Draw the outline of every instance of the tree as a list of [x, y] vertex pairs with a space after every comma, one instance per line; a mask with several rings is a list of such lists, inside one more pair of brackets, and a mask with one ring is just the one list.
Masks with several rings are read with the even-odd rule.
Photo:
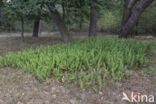
[[[3, 7], [3, 1], [2, 0], [0, 0], [0, 18], [1, 18], [1, 8]], [[1, 23], [0, 24], [1, 25]], [[0, 22], [1, 22], [1, 21]]]
[[33, 36], [34, 37], [38, 37], [39, 32], [40, 28], [40, 17], [37, 17], [34, 22], [33, 33], [32, 37]]
[[90, 12], [90, 20], [89, 33], [89, 37], [96, 37], [97, 33], [96, 35], [96, 30], [97, 16], [97, 12], [95, 2], [92, 1], [91, 3]]
[[97, 18], [97, 17], [99, 13], [97, 12], [99, 11], [103, 8], [100, 7], [103, 7], [105, 4], [107, 0], [89, 0], [90, 10], [90, 20], [89, 31], [89, 35], [87, 36], [92, 37], [96, 37], [97, 35], [96, 31], [97, 32], [96, 30]]
[[79, 28], [79, 30], [78, 28], [79, 32], [81, 32], [83, 25], [83, 24], [87, 18], [88, 21], [89, 15], [89, 4], [87, 4], [91, 1], [85, 0], [86, 1], [82, 0], [73, 0], [67, 3], [69, 4], [66, 5], [67, 11], [68, 9], [68, 14], [66, 15], [67, 23], [74, 24], [72, 23], [78, 24]]
[[[61, 6], [63, 2], [68, 1], [66, 0], [35, 0], [36, 4], [39, 6], [40, 6], [41, 11], [43, 9], [42, 6], [44, 6], [44, 10], [47, 10], [48, 9], [51, 15], [53, 21], [56, 25], [60, 33], [62, 38], [65, 43], [70, 43], [71, 39], [71, 36], [68, 30], [62, 17], [58, 11], [57, 8], [58, 10], [58, 6]], [[33, 2], [33, 1], [34, 0], [30, 1]]]
[[57, 10], [53, 10], [50, 5], [47, 4], [47, 6], [52, 16], [53, 21], [54, 21], [57, 26], [62, 38], [65, 43], [70, 43], [71, 39], [71, 36], [66, 26], [64, 21], [61, 17], [61, 16]]
[[28, 2], [28, 6], [30, 9], [30, 11], [28, 15], [28, 19], [30, 20], [34, 20], [33, 32], [32, 36], [34, 37], [38, 37], [38, 36], [40, 29], [40, 23], [41, 19], [43, 19], [49, 17], [48, 13], [49, 15], [49, 13], [44, 7], [44, 3], [42, 3], [42, 0], [29, 0]]
[[[119, 37], [122, 38], [127, 38], [130, 36], [128, 35], [133, 28], [137, 23], [139, 19], [139, 18], [147, 7], [151, 5], [154, 0], [138, 0], [140, 1], [136, 0], [124, 0], [124, 12], [122, 22], [120, 33]], [[136, 4], [136, 8], [135, 6]]]
[[25, 0], [9, 0], [11, 1], [7, 1], [6, 0], [5, 5], [3, 9], [3, 14], [5, 18], [6, 16], [8, 20], [15, 20], [13, 21], [17, 20], [20, 20], [21, 22], [21, 36], [23, 40], [24, 38], [24, 21], [27, 17], [30, 11], [30, 9], [27, 1]]
[[[11, 17], [11, 19], [13, 18], [17, 20], [21, 20], [21, 31], [22, 29], [21, 35], [23, 39], [24, 37], [24, 20], [26, 19], [35, 20], [34, 24], [33, 35], [34, 36], [38, 36], [39, 28], [39, 22], [42, 17], [44, 12], [48, 13], [47, 12], [48, 10], [50, 11], [52, 18], [59, 30], [63, 40], [64, 40], [65, 43], [69, 43], [71, 40], [71, 36], [64, 22], [64, 21], [60, 15], [57, 9], [58, 9], [58, 5], [62, 4], [63, 1], [66, 1], [64, 0], [33, 0], [11, 0], [7, 2], [7, 7], [5, 8], [6, 14], [6, 15]], [[47, 6], [48, 8], [48, 9], [46, 8]]]

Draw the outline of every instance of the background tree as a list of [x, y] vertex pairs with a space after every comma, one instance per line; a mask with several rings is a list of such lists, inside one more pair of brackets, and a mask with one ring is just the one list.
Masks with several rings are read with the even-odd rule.
[[[30, 18], [33, 19], [32, 17], [36, 18], [35, 19], [35, 22], [33, 32], [33, 36], [38, 36], [39, 26], [39, 17], [42, 17], [42, 10], [47, 11], [47, 9], [49, 10], [52, 16], [53, 21], [55, 22], [58, 29], [59, 30], [63, 40], [64, 40], [65, 43], [69, 43], [71, 41], [71, 37], [69, 32], [65, 25], [64, 21], [60, 15], [57, 9], [59, 8], [57, 6], [61, 4], [64, 1], [62, 0], [58, 1], [52, 0], [12, 0], [8, 2], [7, 2], [5, 10], [5, 16], [8, 15], [12, 18], [16, 19], [21, 20], [21, 35], [23, 39], [24, 37], [24, 19], [28, 17], [30, 20]], [[47, 7], [49, 8], [46, 8]]]
[[38, 37], [38, 36], [40, 29], [40, 16], [36, 17], [36, 19], [34, 21], [33, 34], [32, 36], [34, 37]]
[[[126, 38], [130, 37], [128, 35], [132, 29], [136, 24], [139, 19], [139, 18], [147, 7], [151, 5], [151, 3], [155, 0], [139, 0], [137, 5], [136, 2], [137, 4], [137, 0], [124, 0], [124, 13], [123, 17], [122, 24], [120, 32], [120, 36], [118, 37], [122, 38]], [[135, 5], [136, 5], [135, 9], [133, 10], [131, 9], [133, 9]]]
[[[155, 28], [156, 26], [154, 21], [156, 21], [155, 17], [156, 13], [154, 12], [156, 9], [156, 2], [155, 2], [150, 6], [149, 7], [144, 13], [142, 11], [143, 16], [139, 15], [140, 19], [136, 20], [140, 23], [136, 26], [135, 19], [131, 21], [135, 23], [134, 24], [129, 22], [131, 17], [131, 19], [136, 16], [133, 15], [135, 10], [136, 11], [138, 12], [137, 6], [140, 4], [142, 5], [147, 1], [149, 2], [150, 0], [144, 0], [144, 2], [140, 2], [143, 0], [124, 0], [126, 1], [118, 0], [12, 0], [8, 1], [4, 0], [3, 2], [4, 6], [1, 7], [0, 30], [1, 31], [5, 31], [10, 32], [8, 31], [18, 32], [22, 30], [20, 29], [30, 32], [32, 31], [33, 36], [38, 37], [39, 30], [49, 32], [55, 31], [59, 31], [64, 42], [69, 43], [71, 39], [70, 31], [71, 32], [84, 32], [88, 34], [96, 34], [96, 32], [104, 32], [113, 33], [117, 34], [119, 31], [123, 34], [125, 34], [125, 31], [130, 31], [124, 35], [120, 35], [120, 37], [123, 36], [127, 36], [127, 38], [130, 33], [134, 34], [138, 33], [139, 34], [147, 34], [145, 33], [155, 34], [156, 30]], [[21, 17], [23, 16], [23, 27], [19, 25], [19, 21], [22, 25], [22, 21]], [[94, 8], [96, 9], [90, 8], [93, 3], [94, 3]], [[41, 28], [40, 27], [40, 22], [42, 23]], [[123, 3], [126, 6], [122, 7]], [[96, 10], [96, 13], [91, 11]], [[121, 15], [123, 15], [122, 11], [124, 11], [124, 16]], [[122, 24], [121, 29], [120, 28], [120, 24]], [[134, 28], [133, 29], [133, 30], [129, 28], [130, 27]], [[92, 15], [92, 14], [96, 14], [97, 15]], [[23, 14], [23, 15], [19, 15], [19, 14]], [[25, 29], [21, 29], [24, 28], [25, 26]], [[91, 24], [96, 24], [94, 25]], [[95, 35], [90, 35], [93, 36]]]
[[62, 38], [65, 43], [70, 43], [71, 39], [71, 35], [68, 30], [66, 26], [65, 22], [61, 16], [57, 9], [59, 5], [62, 5], [63, 1], [63, 0], [58, 1], [56, 0], [51, 0], [53, 1], [49, 0], [46, 0], [41, 3], [44, 3], [46, 5], [52, 16], [53, 22], [55, 22], [56, 25], [60, 33]]
[[31, 7], [30, 11], [31, 10], [28, 17], [29, 17], [29, 20], [34, 20], [33, 28], [33, 32], [32, 36], [34, 37], [38, 37], [40, 29], [40, 21], [44, 16], [47, 12], [45, 12], [47, 11], [43, 9], [44, 5], [39, 3], [37, 0], [30, 0], [28, 1], [29, 7], [30, 9]]
[[3, 9], [4, 13], [5, 18], [6, 17], [8, 17], [9, 20], [20, 20], [21, 22], [21, 36], [23, 40], [24, 38], [24, 20], [27, 16], [30, 10], [28, 7], [28, 2], [25, 0], [12, 0], [5, 3], [5, 8]]
[[91, 1], [90, 12], [90, 19], [89, 32], [89, 37], [96, 37], [97, 36], [96, 29], [97, 20], [97, 16], [96, 3], [93, 1]]

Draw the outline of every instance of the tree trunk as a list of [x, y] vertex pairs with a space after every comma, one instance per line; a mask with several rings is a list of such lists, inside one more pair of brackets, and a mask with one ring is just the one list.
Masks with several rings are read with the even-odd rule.
[[81, 15], [80, 19], [79, 28], [80, 29], [79, 32], [83, 31], [82, 30], [82, 26], [83, 20]]
[[65, 10], [64, 3], [62, 3], [62, 9], [63, 13], [62, 14], [63, 20], [65, 20]]
[[52, 8], [51, 10], [49, 5], [47, 5], [50, 12], [52, 16], [53, 20], [57, 26], [62, 38], [65, 43], [70, 43], [71, 39], [71, 36], [66, 26], [64, 21], [61, 17], [58, 11], [56, 10], [53, 11]]
[[3, 0], [0, 0], [0, 8], [3, 4]]
[[24, 41], [24, 19], [22, 15], [21, 17], [21, 36]]
[[1, 17], [1, 13], [2, 13], [1, 9], [3, 6], [3, 2], [4, 1], [0, 0], [0, 19]]
[[[132, 10], [134, 6], [137, 1], [138, 0], [124, 0], [124, 11], [121, 25], [121, 29], [124, 28], [124, 27], [126, 24], [132, 13]], [[130, 36], [126, 35], [122, 36], [121, 33], [119, 37], [122, 38], [127, 38]], [[121, 32], [123, 30], [120, 30], [120, 34]]]
[[96, 31], [97, 15], [97, 13], [96, 8], [94, 2], [91, 3], [90, 17], [90, 22], [89, 33], [89, 37], [96, 37], [97, 36]]
[[136, 27], [135, 35], [138, 35], [138, 30], [137, 30], [139, 23], [139, 21], [137, 21], [136, 24], [135, 28]]
[[[128, 13], [124, 13], [123, 21], [122, 24], [120, 32], [120, 34], [119, 38], [126, 38], [130, 37], [128, 35], [133, 28], [136, 24], [139, 18], [144, 11], [154, 0], [140, 0], [138, 4], [134, 10], [132, 12], [132, 9], [136, 2], [135, 0], [130, 0], [127, 6], [128, 10], [123, 11]], [[127, 0], [124, 0], [126, 1], [125, 4], [126, 6]]]
[[33, 34], [32, 36], [34, 37], [38, 37], [39, 32], [40, 28], [40, 18], [39, 17], [35, 19], [37, 20], [34, 21]]
[[124, 26], [127, 22], [130, 16], [131, 16], [132, 10], [134, 6], [137, 1], [138, 0], [124, 0], [124, 12], [122, 22], [122, 26]]

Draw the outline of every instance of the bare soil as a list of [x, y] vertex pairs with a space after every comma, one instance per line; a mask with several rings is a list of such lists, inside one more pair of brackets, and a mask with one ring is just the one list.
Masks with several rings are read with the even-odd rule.
[[[52, 78], [53, 79], [46, 79], [46, 80], [42, 82], [33, 77], [32, 75], [19, 69], [10, 67], [5, 67], [0, 69], [0, 104], [105, 104], [103, 103], [107, 101], [111, 104], [131, 104], [121, 100], [123, 95], [121, 94], [124, 92], [133, 92], [131, 91], [137, 92], [143, 94], [151, 95], [155, 95], [156, 97], [156, 74], [153, 74], [154, 72], [156, 73], [156, 65], [155, 67], [156, 59], [156, 46], [153, 46], [153, 52], [154, 53], [149, 56], [150, 60], [149, 67], [145, 68], [141, 68], [141, 71], [142, 69], [144, 73], [140, 73], [142, 72], [138, 70], [137, 71], [133, 71], [133, 74], [128, 78], [120, 82], [113, 82], [109, 81], [107, 82], [105, 87], [100, 91], [99, 92], [95, 92], [93, 88], [82, 89], [80, 88], [76, 85], [72, 83], [71, 84], [63, 83], [63, 84]], [[17, 37], [1, 37], [0, 40], [0, 55], [4, 55], [6, 53], [10, 51], [18, 51], [25, 48], [30, 48], [30, 47], [34, 48], [39, 46], [42, 45], [49, 45], [58, 43], [62, 43], [62, 42], [59, 37], [55, 36], [51, 37], [47, 37], [45, 36], [37, 38], [26, 37], [24, 41], [22, 41], [20, 37], [16, 36]], [[84, 37], [83, 35], [77, 36], [77, 34], [74, 38], [80, 38]]]

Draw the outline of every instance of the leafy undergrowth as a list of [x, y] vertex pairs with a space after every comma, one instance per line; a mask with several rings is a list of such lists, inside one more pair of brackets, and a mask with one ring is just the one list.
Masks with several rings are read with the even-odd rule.
[[87, 38], [85, 39], [79, 40], [73, 41], [73, 42], [69, 44], [65, 44], [61, 45], [61, 44], [44, 47], [45, 46], [40, 46], [39, 48], [32, 50], [34, 49], [28, 49], [14, 53], [9, 52], [5, 56], [1, 57], [0, 58], [0, 64], [2, 67], [7, 66], [17, 67], [24, 70], [28, 71], [38, 78], [39, 80], [43, 80], [51, 76], [55, 77], [59, 80], [63, 82], [68, 81], [66, 82], [77, 81], [81, 88], [86, 87], [93, 85], [97, 85], [99, 89], [101, 89], [105, 83], [108, 77], [114, 80], [120, 80], [125, 76], [129, 75], [130, 74], [130, 70], [125, 70], [125, 66], [129, 66], [131, 68], [134, 66], [146, 66], [148, 61], [146, 57], [147, 52], [151, 46], [152, 42], [142, 41], [127, 39], [99, 38]]

